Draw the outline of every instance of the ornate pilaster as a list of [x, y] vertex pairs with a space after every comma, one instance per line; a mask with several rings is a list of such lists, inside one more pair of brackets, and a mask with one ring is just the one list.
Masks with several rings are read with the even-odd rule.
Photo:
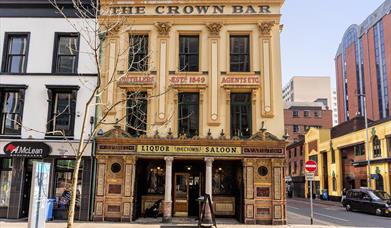
[[262, 117], [268, 117], [270, 118], [274, 116], [273, 109], [273, 101], [274, 93], [273, 89], [272, 64], [272, 47], [271, 36], [272, 30], [275, 24], [275, 21], [262, 21], [258, 23], [259, 33], [259, 38], [261, 62], [260, 65], [263, 71], [261, 75], [263, 79], [261, 85], [262, 86], [261, 113]]
[[219, 43], [220, 37], [219, 35], [222, 27], [222, 23], [210, 23], [206, 25], [209, 32], [209, 40], [208, 44], [209, 48], [209, 55], [211, 59], [209, 63], [209, 76], [210, 80], [209, 93], [209, 103], [208, 118], [208, 122], [212, 124], [217, 124], [219, 120], [219, 112], [218, 108], [219, 106], [218, 102], [219, 92], [220, 91], [218, 78], [219, 74], [219, 52], [218, 54], [219, 48]]
[[165, 157], [166, 166], [165, 170], [165, 192], [163, 208], [163, 222], [167, 223], [171, 222], [172, 218], [172, 197], [171, 199], [172, 191], [172, 165], [174, 158], [172, 157]]
[[254, 160], [252, 159], [244, 159], [243, 162], [243, 166], [244, 188], [244, 219], [245, 224], [255, 224], [255, 214], [254, 209], [255, 205], [254, 194]]
[[168, 55], [168, 51], [169, 35], [172, 25], [168, 22], [156, 22], [155, 26], [159, 34], [158, 39], [159, 47], [158, 45], [159, 53], [159, 63], [158, 80], [159, 96], [158, 105], [157, 122], [163, 123], [166, 119], [166, 88], [166, 82], [168, 70], [167, 71]]

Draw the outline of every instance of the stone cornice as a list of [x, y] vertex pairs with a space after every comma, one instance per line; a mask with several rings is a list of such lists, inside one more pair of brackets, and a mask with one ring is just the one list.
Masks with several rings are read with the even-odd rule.
[[[152, 1], [149, 2], [144, 0], [132, 0], [133, 4], [127, 4], [130, 5], [162, 5], [183, 4], [274, 4], [283, 5], [285, 1], [286, 0], [176, 0], [166, 1], [162, 0]], [[125, 4], [123, 0], [101, 0], [101, 4], [104, 5], [114, 5], [116, 4], [121, 5]]]

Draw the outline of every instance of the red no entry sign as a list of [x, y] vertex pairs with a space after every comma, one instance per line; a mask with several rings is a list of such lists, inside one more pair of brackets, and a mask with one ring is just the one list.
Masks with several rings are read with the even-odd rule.
[[317, 168], [317, 164], [316, 162], [312, 160], [308, 160], [305, 164], [305, 168], [307, 172], [315, 172]]

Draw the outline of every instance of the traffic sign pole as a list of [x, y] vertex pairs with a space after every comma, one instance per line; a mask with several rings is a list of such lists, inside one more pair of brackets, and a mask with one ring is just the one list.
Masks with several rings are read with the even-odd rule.
[[[305, 164], [305, 168], [307, 172], [306, 177], [309, 182], [310, 190], [310, 224], [313, 225], [313, 188], [314, 172], [315, 172], [317, 168], [317, 164], [316, 162], [312, 160], [308, 160]], [[311, 173], [313, 175], [308, 175]]]
[[310, 182], [310, 203], [311, 211], [310, 220], [310, 224], [313, 225], [313, 199], [312, 195], [313, 197], [312, 184], [312, 180], [308, 181]]

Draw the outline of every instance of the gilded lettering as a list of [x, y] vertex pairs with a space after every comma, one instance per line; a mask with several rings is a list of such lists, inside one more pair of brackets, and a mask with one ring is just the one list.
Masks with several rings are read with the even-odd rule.
[[270, 6], [259, 6], [259, 13], [271, 13]]
[[136, 9], [136, 14], [145, 14], [145, 7], [143, 6], [137, 6]]
[[239, 13], [243, 13], [243, 6], [234, 5], [233, 7], [232, 5], [233, 11], [234, 14], [237, 13], [235, 14]]
[[186, 14], [190, 14], [193, 13], [194, 9], [192, 6], [186, 6], [183, 8], [183, 12]]
[[208, 12], [209, 6], [196, 6], [196, 8], [199, 14], [203, 14], [201, 13], [206, 14]]
[[164, 6], [158, 6], [155, 8], [155, 12], [158, 14], [163, 14], [164, 12]]
[[179, 7], [177, 6], [168, 6], [168, 14], [180, 14], [179, 11]]
[[219, 14], [217, 13], [223, 14], [224, 10], [224, 6], [222, 5], [218, 6], [213, 6], [213, 13], [215, 14]]
[[250, 5], [248, 6], [247, 7], [246, 13], [249, 14], [255, 14], [256, 12], [254, 8]]

